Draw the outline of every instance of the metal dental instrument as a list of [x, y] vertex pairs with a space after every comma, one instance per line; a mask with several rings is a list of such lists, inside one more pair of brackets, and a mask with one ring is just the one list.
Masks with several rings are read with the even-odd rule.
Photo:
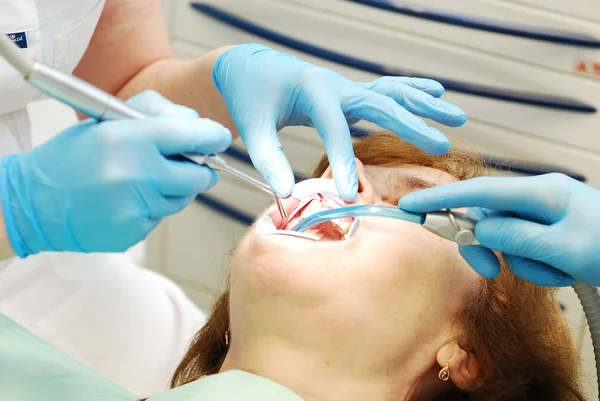
[[[134, 109], [121, 100], [107, 93], [80, 79], [35, 62], [24, 56], [18, 47], [5, 34], [0, 34], [0, 53], [17, 71], [21, 73], [27, 82], [49, 96], [98, 121], [124, 119], [143, 119], [147, 116]], [[282, 218], [288, 218], [281, 202], [273, 190], [266, 184], [229, 165], [219, 155], [204, 155], [187, 153], [180, 156], [184, 159], [200, 165], [204, 165], [214, 170], [226, 172], [269, 194], [274, 198]]]
[[386, 217], [399, 219], [419, 224], [431, 232], [439, 236], [455, 242], [459, 245], [465, 246], [468, 245], [476, 246], [480, 245], [475, 237], [474, 232], [477, 219], [462, 213], [454, 212], [449, 210], [426, 213], [427, 214], [406, 212], [396, 207], [389, 206], [369, 205], [360, 205], [356, 206], [351, 206], [319, 212], [305, 218], [297, 225], [290, 230], [294, 231], [303, 232], [318, 224], [337, 219], [353, 217]]
[[225, 160], [217, 155], [205, 155], [185, 154], [184, 157], [188, 160], [200, 165], [205, 165], [214, 170], [219, 171], [224, 171], [244, 181], [269, 194], [273, 196], [279, 212], [282, 218], [287, 218], [287, 215], [280, 200], [268, 185], [228, 165]]

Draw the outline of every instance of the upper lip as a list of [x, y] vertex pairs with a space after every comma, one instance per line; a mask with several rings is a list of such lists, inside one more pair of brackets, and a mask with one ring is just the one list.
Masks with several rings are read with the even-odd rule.
[[[283, 229], [288, 222], [292, 220], [307, 207], [308, 207], [314, 202], [319, 202], [320, 200], [312, 198], [303, 208], [294, 213], [295, 209], [302, 203], [306, 202], [306, 199], [299, 200], [293, 197], [282, 199], [282, 205], [287, 215], [287, 218], [282, 218], [279, 213], [276, 205], [273, 205], [265, 214], [271, 218], [275, 226], [279, 229]], [[335, 209], [343, 207], [343, 201], [340, 201], [333, 199], [333, 202], [327, 202], [327, 207], [320, 208], [323, 210]], [[330, 200], [322, 197], [320, 198], [324, 201]]]
[[266, 212], [265, 214], [271, 218], [276, 227], [281, 229], [283, 224], [289, 219], [291, 219], [291, 214], [300, 202], [299, 200], [290, 196], [290, 197], [281, 200], [283, 208], [288, 218], [282, 218], [278, 210], [277, 205], [273, 204]]
[[[296, 221], [292, 224], [281, 227], [279, 228], [291, 229], [295, 226], [306, 217], [312, 214], [327, 210], [332, 210], [337, 209], [343, 207], [343, 202], [335, 199], [326, 199], [319, 194], [320, 199], [312, 199], [307, 203], [292, 216], [290, 216], [290, 221], [294, 219], [300, 217], [298, 221]], [[312, 228], [321, 226], [320, 231], [324, 232], [323, 229], [325, 224], [329, 223], [333, 224], [341, 229], [340, 225], [334, 221], [322, 223]], [[305, 209], [310, 208], [310, 213]], [[303, 216], [302, 215], [303, 213], [307, 213]], [[317, 203], [315, 206], [315, 201]], [[313, 210], [316, 208], [318, 210]]]

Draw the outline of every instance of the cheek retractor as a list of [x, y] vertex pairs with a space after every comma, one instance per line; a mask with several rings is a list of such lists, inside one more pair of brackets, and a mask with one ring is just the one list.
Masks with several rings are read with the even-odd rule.
[[[327, 206], [335, 209], [343, 207], [344, 203], [338, 193], [333, 180], [320, 178], [306, 180], [296, 185], [291, 196], [300, 202], [293, 211], [289, 213], [286, 219], [281, 226], [283, 229], [295, 217], [311, 202], [315, 201], [326, 202]], [[272, 219], [268, 216], [263, 216], [257, 223], [256, 230], [259, 235], [285, 235], [317, 241], [322, 238], [306, 232], [278, 229], [275, 225]], [[359, 223], [356, 217], [344, 237], [347, 240], [355, 233]]]

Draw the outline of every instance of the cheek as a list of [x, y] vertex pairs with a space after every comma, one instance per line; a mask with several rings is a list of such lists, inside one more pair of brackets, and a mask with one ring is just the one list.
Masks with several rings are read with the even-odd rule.
[[468, 286], [469, 278], [465, 272], [471, 271], [459, 255], [457, 245], [432, 234], [426, 230], [411, 223], [399, 224], [388, 219], [363, 219], [356, 238], [347, 242], [320, 243], [285, 237], [258, 237], [251, 232], [241, 243], [233, 259], [231, 278], [232, 299], [243, 299], [246, 306], [273, 308], [275, 304], [284, 303], [295, 308], [318, 308], [325, 313], [337, 314], [342, 310], [358, 321], [371, 319], [379, 320], [382, 313], [390, 313], [390, 307], [395, 311], [394, 315], [422, 319], [441, 319], [461, 306], [462, 297], [455, 293], [458, 287]]
[[[467, 283], [471, 283], [476, 276], [464, 261], [458, 252], [458, 246], [454, 243], [441, 238], [420, 227], [408, 223], [387, 228], [382, 227], [383, 223], [377, 222], [369, 232], [361, 247], [354, 255], [355, 264], [363, 266], [362, 273], [357, 275], [356, 280], [358, 284], [372, 289], [371, 298], [385, 298], [384, 302], [391, 302], [395, 301], [409, 305], [437, 306], [441, 313], [445, 313], [445, 306], [455, 307], [454, 302], [445, 302], [449, 299], [456, 299], [453, 295], [457, 288], [462, 287]], [[370, 229], [366, 224], [362, 227], [365, 231]]]

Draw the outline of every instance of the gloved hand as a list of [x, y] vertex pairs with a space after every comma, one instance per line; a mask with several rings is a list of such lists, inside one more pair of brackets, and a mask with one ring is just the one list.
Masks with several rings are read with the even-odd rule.
[[165, 115], [141, 120], [125, 120], [98, 123], [94, 120], [88, 120], [68, 129], [41, 146], [29, 152], [4, 157], [0, 171], [0, 193], [6, 229], [12, 246], [18, 256], [23, 257], [43, 251], [107, 252], [123, 251], [145, 238], [163, 217], [178, 212], [193, 200], [196, 194], [212, 187], [218, 181], [218, 174], [210, 169], [187, 162], [177, 162], [166, 158], [184, 152], [213, 153], [225, 150], [231, 143], [231, 133], [218, 123], [205, 119], [200, 119], [194, 111], [171, 103], [154, 92], [146, 92], [131, 99], [128, 103], [144, 113]]
[[555, 173], [536, 177], [518, 178], [478, 178], [428, 189], [406, 195], [399, 201], [399, 207], [410, 212], [427, 212], [446, 208], [477, 207], [468, 211], [483, 218], [476, 225], [475, 236], [484, 247], [460, 247], [461, 255], [477, 272], [488, 278], [496, 277], [500, 272], [500, 265], [490, 249], [500, 251], [516, 276], [540, 285], [563, 286], [571, 285], [574, 279], [596, 286], [600, 285], [600, 192], [564, 175]]
[[292, 170], [282, 150], [277, 131], [286, 126], [315, 126], [324, 143], [338, 191], [345, 200], [352, 201], [356, 198], [358, 183], [349, 126], [360, 120], [367, 120], [394, 132], [403, 139], [432, 154], [444, 154], [449, 148], [450, 144], [442, 133], [431, 127], [414, 114], [431, 119], [450, 126], [460, 126], [466, 122], [466, 114], [457, 107], [438, 99], [444, 92], [444, 88], [433, 80], [396, 77], [384, 77], [368, 83], [355, 83], [330, 70], [304, 62], [293, 56], [281, 53], [261, 45], [250, 44], [233, 47], [218, 58], [213, 70], [213, 80], [224, 99], [235, 124], [257, 169], [279, 196], [285, 197], [291, 193], [294, 183]]

